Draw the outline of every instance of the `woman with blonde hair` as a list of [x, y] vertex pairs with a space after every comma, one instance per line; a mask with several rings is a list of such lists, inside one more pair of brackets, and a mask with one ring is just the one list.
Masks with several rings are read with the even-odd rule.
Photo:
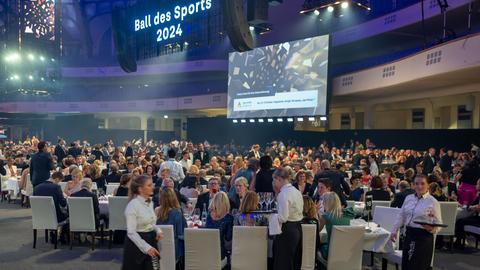
[[226, 256], [226, 242], [230, 242], [232, 240], [233, 230], [233, 222], [234, 218], [230, 213], [230, 203], [227, 194], [223, 192], [219, 192], [214, 195], [213, 199], [210, 203], [209, 210], [205, 227], [212, 229], [217, 229], [220, 231], [221, 249], [221, 255], [222, 261]]
[[72, 180], [68, 182], [67, 183], [65, 187], [64, 192], [67, 196], [71, 195], [71, 194], [79, 191], [82, 189], [81, 184], [81, 182], [84, 177], [82, 170], [81, 170], [78, 168], [74, 169], [71, 174]]
[[323, 195], [323, 200], [324, 212], [319, 220], [319, 231], [323, 230], [324, 227], [326, 227], [327, 233], [327, 241], [320, 246], [320, 251], [323, 258], [327, 259], [328, 255], [329, 243], [333, 226], [338, 225], [350, 225], [350, 220], [354, 218], [354, 214], [352, 208], [342, 209], [342, 205], [338, 196], [335, 192], [328, 192]]
[[[303, 195], [303, 215], [304, 217], [302, 221], [303, 224], [312, 224], [316, 225], [317, 229], [317, 232], [321, 231], [319, 229], [319, 222], [316, 204], [315, 203], [312, 199], [312, 198], [306, 195]], [[318, 233], [316, 235], [316, 246], [319, 247], [320, 245], [320, 238]]]
[[238, 221], [239, 225], [246, 226], [255, 226], [255, 214], [250, 213], [258, 209], [259, 198], [258, 194], [252, 191], [247, 191], [242, 202], [241, 203], [239, 208]]
[[130, 183], [129, 198], [129, 202], [125, 210], [125, 215], [127, 226], [127, 236], [125, 240], [125, 245], [123, 259], [122, 270], [129, 270], [133, 269], [144, 270], [149, 270], [153, 269], [153, 262], [158, 262], [160, 254], [157, 248], [157, 244], [163, 237], [162, 230], [155, 226], [157, 219], [153, 208], [153, 204], [150, 198], [153, 194], [154, 186], [151, 178], [145, 175], [141, 175], [134, 178]]
[[173, 225], [175, 242], [175, 253], [177, 259], [183, 256], [183, 242], [184, 230], [186, 226], [186, 221], [181, 211], [180, 204], [175, 193], [172, 189], [164, 189], [160, 191], [159, 200], [159, 207], [156, 208], [155, 211], [157, 218], [157, 225]]

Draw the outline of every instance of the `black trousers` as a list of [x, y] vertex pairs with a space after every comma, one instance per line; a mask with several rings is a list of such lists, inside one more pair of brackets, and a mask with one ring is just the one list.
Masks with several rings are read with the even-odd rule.
[[468, 217], [459, 219], [456, 221], [455, 230], [455, 236], [457, 237], [457, 241], [458, 241], [465, 238], [465, 233], [464, 228], [466, 225], [479, 226], [480, 226], [480, 216], [472, 216]]
[[282, 233], [276, 236], [273, 243], [273, 269], [278, 270], [296, 270], [301, 268], [302, 252], [302, 235], [301, 222], [287, 222], [282, 225]]
[[[153, 270], [152, 259], [148, 254], [144, 254], [130, 239], [128, 236], [125, 239], [125, 245], [124, 249], [123, 258], [122, 270]], [[146, 241], [150, 245], [156, 248], [157, 246], [156, 235], [156, 231], [150, 232], [138, 232], [141, 238]]]
[[424, 270], [431, 269], [431, 263], [433, 255], [434, 235], [423, 229], [417, 228], [407, 227], [405, 238], [403, 245], [402, 262], [402, 270]]

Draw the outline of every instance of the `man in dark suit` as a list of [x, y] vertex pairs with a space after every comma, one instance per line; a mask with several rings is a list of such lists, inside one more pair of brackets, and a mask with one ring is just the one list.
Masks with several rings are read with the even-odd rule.
[[0, 175], [6, 175], [6, 169], [4, 167], [4, 161], [0, 159]]
[[207, 192], [203, 193], [198, 196], [196, 204], [194, 207], [196, 210], [196, 208], [200, 209], [200, 214], [202, 213], [204, 209], [204, 204], [208, 209], [209, 203], [210, 205], [210, 200], [212, 200], [215, 194], [218, 192], [219, 188], [219, 183], [217, 178], [211, 178], [209, 182], [208, 181], [208, 186], [209, 192]]
[[127, 141], [125, 141], [124, 144], [125, 150], [124, 155], [126, 159], [132, 159], [133, 157], [133, 148], [131, 147], [129, 142]]
[[450, 175], [448, 172], [444, 172], [441, 177], [442, 177], [441, 181], [440, 185], [441, 183], [442, 190], [445, 196], [450, 199], [454, 201], [456, 201], [457, 187], [455, 183], [450, 182]]
[[82, 152], [80, 148], [76, 142], [72, 142], [70, 147], [67, 152], [67, 155], [70, 155], [74, 157], [75, 158], [80, 155], [82, 154]]
[[247, 156], [247, 160], [250, 160], [252, 158], [259, 160], [261, 156], [260, 151], [260, 146], [258, 144], [254, 144], [256, 145], [253, 145], [251, 151], [250, 150]]
[[92, 184], [92, 180], [87, 178], [87, 179], [82, 180], [81, 185], [81, 190], [71, 194], [71, 197], [88, 197], [92, 198], [93, 207], [95, 220], [96, 227], [98, 228], [100, 223], [99, 220], [100, 220], [99, 203], [98, 198], [95, 194], [91, 192]]
[[410, 184], [406, 181], [400, 181], [399, 186], [399, 192], [395, 194], [394, 199], [391, 204], [391, 207], [397, 208], [401, 208], [402, 207], [406, 197], [411, 194], [414, 194], [415, 192], [412, 188], [411, 190]]
[[429, 148], [428, 152], [423, 159], [422, 163], [423, 165], [423, 172], [421, 172], [425, 175], [431, 174], [433, 170], [436, 165], [437, 160], [435, 156], [435, 148]]
[[107, 183], [119, 183], [122, 175], [119, 171], [119, 168], [117, 163], [115, 163], [117, 162], [113, 160], [110, 162], [109, 169], [105, 169], [102, 173], [107, 176], [105, 176], [105, 181], [106, 179]]
[[54, 169], [54, 165], [52, 157], [48, 151], [48, 143], [42, 141], [37, 144], [38, 152], [32, 156], [30, 163], [30, 174], [31, 180], [33, 187], [34, 187], [46, 181], [50, 178], [50, 171]]
[[315, 176], [313, 185], [311, 190], [315, 190], [317, 187], [319, 179], [325, 178], [329, 179], [331, 186], [331, 191], [337, 193], [340, 199], [342, 206], [347, 206], [345, 194], [348, 195], [350, 194], [350, 188], [347, 182], [346, 182], [342, 173], [336, 170], [331, 169], [329, 160], [323, 160], [321, 163], [321, 171]]
[[60, 172], [53, 173], [51, 178], [35, 186], [33, 192], [33, 196], [48, 196], [53, 198], [54, 203], [57, 216], [57, 221], [62, 222], [67, 219], [68, 216], [66, 210], [67, 202], [61, 189], [60, 185], [57, 184], [63, 180], [63, 174]]
[[54, 153], [57, 158], [58, 164], [60, 164], [61, 166], [63, 160], [67, 155], [67, 154], [65, 150], [65, 141], [62, 139], [60, 139], [59, 138], [58, 143], [55, 147]]
[[203, 166], [208, 163], [210, 162], [210, 156], [208, 152], [204, 149], [204, 146], [201, 142], [198, 146], [198, 150], [197, 151], [194, 155], [193, 164], [197, 159], [201, 161], [201, 165]]
[[444, 148], [441, 148], [440, 151], [440, 159], [438, 163], [443, 173], [444, 172], [450, 172], [452, 169], [452, 159], [453, 157], [449, 155], [450, 154], [448, 153], [452, 151], [448, 151]]
[[109, 159], [105, 157], [104, 156], [102, 150], [101, 152], [101, 148], [102, 148], [100, 144], [98, 144], [94, 146], [94, 149], [91, 154], [94, 156], [95, 156], [95, 160], [99, 160], [103, 161]]

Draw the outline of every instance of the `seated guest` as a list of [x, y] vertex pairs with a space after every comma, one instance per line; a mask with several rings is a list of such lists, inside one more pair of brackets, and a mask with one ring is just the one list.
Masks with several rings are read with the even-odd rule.
[[118, 165], [116, 161], [112, 160], [110, 163], [109, 167], [109, 171], [108, 175], [106, 175], [105, 179], [107, 183], [119, 183], [122, 175], [119, 171], [119, 169]]
[[327, 259], [328, 255], [329, 243], [333, 226], [338, 225], [350, 225], [350, 220], [354, 218], [354, 214], [352, 208], [343, 209], [339, 198], [337, 194], [333, 192], [329, 192], [323, 195], [323, 200], [324, 208], [325, 212], [321, 216], [319, 222], [319, 232], [326, 226], [327, 234], [327, 242], [320, 245], [320, 251], [323, 258]]
[[370, 174], [370, 169], [368, 167], [364, 167], [363, 169], [362, 167], [362, 174], [360, 178], [360, 181], [361, 185], [367, 186], [369, 185], [372, 178], [372, 176]]
[[330, 182], [328, 178], [322, 178], [318, 180], [317, 190], [315, 196], [313, 197], [314, 199], [314, 201], [322, 201], [323, 199], [323, 195], [331, 191], [331, 189]]
[[233, 215], [229, 214], [230, 210], [230, 203], [227, 195], [223, 192], [219, 192], [215, 194], [212, 202], [209, 207], [209, 214], [207, 217], [205, 228], [215, 229], [219, 229], [220, 234], [221, 246], [221, 259], [223, 260], [226, 256], [226, 242], [230, 242], [232, 240], [233, 230]]
[[[56, 212], [57, 222], [61, 223], [67, 220], [68, 216], [67, 209], [67, 202], [61, 189], [60, 185], [57, 184], [64, 179], [62, 172], [54, 172], [50, 179], [34, 187], [33, 194], [35, 196], [45, 196], [52, 197]], [[64, 225], [62, 232], [60, 236], [60, 242], [65, 243], [66, 237], [64, 236], [68, 236], [68, 225]]]
[[220, 169], [215, 170], [213, 176], [214, 177], [218, 179], [219, 179], [220, 185], [220, 186], [221, 191], [223, 187], [223, 190], [228, 191], [230, 188], [230, 183], [225, 176], [225, 170], [222, 168], [218, 168]]
[[[146, 165], [145, 170], [145, 174], [151, 177], [152, 177], [152, 181], [155, 183], [158, 179], [158, 177], [153, 166], [151, 165]], [[144, 159], [143, 161], [145, 161]]]
[[231, 204], [231, 208], [234, 209], [239, 209], [241, 203], [245, 195], [248, 190], [248, 183], [247, 179], [243, 177], [240, 177], [235, 180], [235, 191], [236, 191], [234, 195], [230, 197]]
[[68, 174], [65, 175], [64, 178], [63, 182], [68, 182], [72, 180], [72, 173], [76, 168], [77, 170], [78, 166], [74, 164], [72, 165], [71, 165], [67, 168], [66, 169], [66, 170]]
[[364, 190], [360, 185], [360, 179], [358, 174], [354, 174], [351, 178], [350, 180], [351, 188], [351, 192], [349, 196], [350, 201], [351, 200], [358, 201], [364, 201]]
[[204, 206], [208, 208], [209, 205], [215, 194], [218, 193], [219, 189], [219, 184], [218, 179], [212, 177], [208, 183], [208, 192], [201, 194], [198, 196], [196, 204], [194, 207], [195, 209], [199, 209], [201, 214], [202, 212], [203, 214]]
[[173, 225], [175, 244], [175, 254], [177, 260], [183, 256], [183, 244], [184, 230], [186, 226], [186, 221], [181, 211], [180, 205], [178, 200], [174, 191], [170, 189], [165, 189], [160, 191], [159, 202], [159, 207], [156, 208], [155, 211], [157, 218], [157, 225]]
[[476, 227], [480, 227], [480, 178], [477, 182], [476, 188], [477, 192], [477, 196], [475, 200], [468, 206], [468, 211], [472, 213], [472, 215], [468, 217], [457, 219], [455, 226], [455, 234], [456, 238], [455, 247], [460, 249], [464, 249], [461, 243], [465, 238], [465, 232], [464, 227], [467, 225], [475, 226]]
[[105, 178], [101, 173], [101, 169], [99, 166], [95, 165], [91, 165], [90, 168], [88, 175], [89, 175], [91, 180], [97, 184], [97, 188], [102, 190], [106, 191], [106, 186], [105, 188], [106, 183]]
[[100, 218], [99, 205], [98, 198], [95, 194], [91, 192], [92, 184], [92, 180], [88, 179], [83, 179], [81, 182], [81, 190], [71, 194], [70, 196], [73, 197], [88, 197], [92, 198], [93, 207], [95, 220], [96, 227], [98, 228], [100, 223], [99, 222]]
[[72, 175], [72, 180], [68, 182], [67, 183], [65, 187], [64, 193], [68, 196], [69, 196], [74, 193], [81, 190], [81, 182], [83, 179], [83, 172], [78, 168], [76, 169], [74, 169], [71, 175]]
[[319, 248], [320, 246], [320, 234], [317, 232], [320, 232], [319, 227], [319, 223], [316, 205], [315, 204], [313, 200], [309, 197], [304, 195], [303, 198], [303, 215], [304, 217], [302, 221], [303, 224], [312, 224], [316, 225], [317, 230], [316, 237], [316, 247]]
[[6, 164], [4, 167], [5, 172], [6, 170], [5, 178], [16, 178], [17, 174], [17, 168], [14, 164], [14, 162], [13, 158], [10, 157], [6, 159]]
[[371, 182], [371, 186], [372, 190], [367, 192], [365, 196], [372, 196], [372, 200], [377, 201], [390, 201], [390, 193], [387, 191], [383, 189], [383, 183], [382, 179], [378, 176], [376, 176], [372, 178]]
[[429, 192], [436, 200], [440, 202], [441, 201], [447, 201], [447, 197], [444, 195], [442, 189], [441, 189], [439, 184], [435, 182], [431, 182], [429, 186]]
[[132, 179], [132, 174], [125, 174], [121, 176], [120, 180], [120, 184], [116, 189], [113, 194], [115, 195], [113, 196], [128, 196], [129, 188], [130, 183]]
[[184, 179], [180, 185], [180, 188], [184, 188], [195, 189], [202, 185], [207, 185], [208, 183], [209, 182], [199, 176], [199, 170], [197, 166], [195, 165], [191, 165], [186, 177]]
[[401, 180], [398, 186], [399, 188], [399, 192], [394, 195], [394, 198], [391, 204], [391, 207], [397, 208], [401, 208], [402, 207], [406, 197], [411, 194], [415, 193], [416, 192], [412, 189], [411, 188], [409, 182], [405, 181], [407, 180]]
[[302, 170], [301, 170], [296, 174], [295, 181], [293, 184], [293, 186], [299, 190], [303, 195], [309, 195], [311, 190], [311, 184], [307, 183], [306, 180], [306, 173]]
[[390, 185], [388, 180], [388, 176], [387, 175], [382, 173], [380, 176], [380, 177], [382, 180], [383, 189], [389, 193], [391, 197], [395, 194], [395, 187], [394, 185]]
[[257, 194], [258, 193], [256, 193], [252, 191], [247, 191], [242, 202], [240, 206], [239, 211], [238, 217], [236, 217], [238, 222], [237, 224], [239, 225], [246, 226], [255, 226], [255, 214], [250, 213], [258, 209], [259, 198]]
[[441, 186], [443, 194], [447, 197], [449, 201], [456, 201], [457, 199], [456, 192], [457, 194], [457, 188], [455, 183], [450, 182], [450, 177], [449, 173], [443, 172], [441, 178]]

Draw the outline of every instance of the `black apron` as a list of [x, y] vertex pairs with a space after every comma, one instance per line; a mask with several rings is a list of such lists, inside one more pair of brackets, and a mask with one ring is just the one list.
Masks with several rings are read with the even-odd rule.
[[[153, 270], [152, 259], [148, 254], [144, 254], [130, 239], [127, 235], [125, 238], [125, 244], [123, 258], [122, 270]], [[153, 247], [157, 249], [156, 231], [149, 232], [137, 232], [143, 240]]]
[[406, 232], [405, 239], [403, 244], [402, 261], [402, 270], [424, 270], [431, 269], [431, 266], [433, 254], [434, 237], [432, 233], [420, 228], [407, 227]]

